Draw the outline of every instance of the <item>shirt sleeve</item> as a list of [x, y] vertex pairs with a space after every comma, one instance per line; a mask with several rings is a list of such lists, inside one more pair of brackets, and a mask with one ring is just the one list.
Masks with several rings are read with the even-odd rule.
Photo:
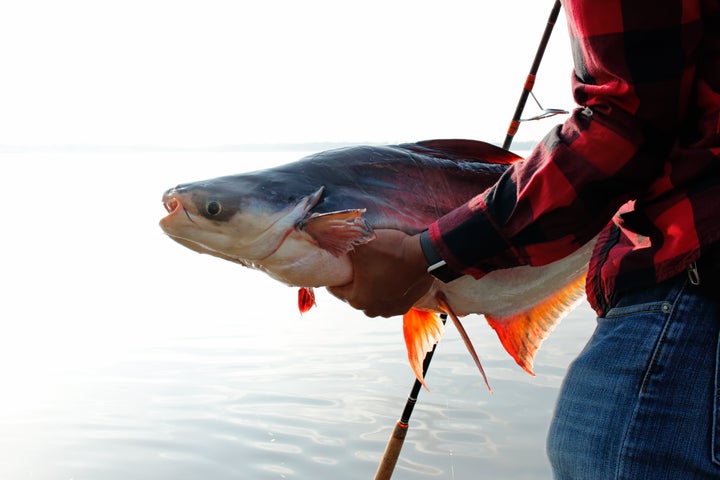
[[495, 185], [429, 226], [429, 235], [435, 249], [452, 268], [478, 278], [493, 270], [521, 265], [542, 265], [564, 257], [596, 236], [622, 205], [645, 194], [654, 180], [663, 174], [664, 161], [677, 135], [690, 98], [697, 48], [702, 34], [699, 0], [611, 0], [600, 2], [577, 0], [566, 0], [564, 4], [572, 43], [574, 60], [573, 93], [578, 107], [563, 124], [553, 129], [525, 160], [513, 164]]

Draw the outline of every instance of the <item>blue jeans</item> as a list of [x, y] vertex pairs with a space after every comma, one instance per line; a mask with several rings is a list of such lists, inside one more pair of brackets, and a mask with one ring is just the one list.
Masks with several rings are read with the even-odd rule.
[[570, 367], [562, 387], [548, 436], [548, 454], [556, 480], [660, 480], [719, 479], [720, 475], [720, 354], [718, 338], [720, 331], [720, 303], [689, 282], [685, 274], [651, 288], [628, 292], [620, 296], [604, 318], [599, 318], [596, 330], [587, 345]]

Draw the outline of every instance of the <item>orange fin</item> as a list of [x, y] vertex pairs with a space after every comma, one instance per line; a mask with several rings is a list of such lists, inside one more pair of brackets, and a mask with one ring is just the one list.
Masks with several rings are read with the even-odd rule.
[[585, 276], [582, 275], [567, 285], [553, 296], [536, 305], [532, 309], [504, 318], [494, 318], [486, 316], [486, 320], [496, 332], [504, 348], [525, 371], [534, 376], [533, 367], [534, 357], [542, 342], [554, 329], [575, 304], [584, 295]]
[[429, 390], [424, 380], [423, 371], [423, 363], [427, 352], [431, 351], [433, 347], [441, 338], [443, 331], [443, 323], [438, 314], [434, 312], [423, 311], [412, 308], [403, 317], [403, 331], [410, 365], [416, 377], [422, 384], [425, 388]]
[[312, 307], [316, 305], [315, 296], [313, 288], [309, 287], [301, 287], [298, 291], [298, 307], [301, 314], [303, 314], [310, 310]]
[[489, 391], [492, 393], [492, 389], [489, 384], [488, 380], [477, 354], [467, 333], [459, 319], [448, 303], [445, 295], [438, 291], [436, 298], [439, 304], [445, 312], [449, 315], [460, 334], [469, 352], [480, 372]]
[[374, 239], [375, 235], [372, 229], [362, 216], [366, 209], [354, 209], [318, 214], [314, 214], [302, 221], [299, 227], [311, 236], [319, 246], [336, 256], [342, 255], [352, 250], [354, 246], [367, 243]]

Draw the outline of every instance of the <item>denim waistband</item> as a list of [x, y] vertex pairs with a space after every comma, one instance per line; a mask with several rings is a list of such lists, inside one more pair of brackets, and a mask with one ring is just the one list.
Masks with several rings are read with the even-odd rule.
[[688, 273], [683, 273], [658, 284], [647, 287], [640, 287], [619, 292], [611, 298], [611, 304], [603, 316], [617, 316], [620, 310], [624, 310], [629, 307], [635, 311], [638, 309], [651, 310], [659, 310], [671, 308], [680, 294], [689, 284]]
[[610, 294], [608, 303], [601, 313], [602, 317], [611, 309], [617, 306], [621, 300], [625, 304], [631, 304], [639, 296], [646, 298], [650, 295], [661, 297], [672, 295], [676, 288], [681, 288], [687, 284], [689, 289], [720, 303], [720, 243], [716, 243], [703, 251], [700, 259], [688, 265], [687, 269], [674, 277], [657, 284], [618, 289]]
[[697, 269], [697, 283], [697, 287], [706, 295], [716, 300], [720, 300], [720, 247], [714, 244], [711, 249], [703, 254], [700, 260], [696, 263]]
[[[685, 289], [695, 292], [720, 303], [720, 255], [716, 256], [705, 256], [693, 265], [686, 271], [658, 284], [647, 287], [639, 287], [617, 292], [612, 296], [610, 304], [605, 314], [609, 314], [612, 309], [629, 305], [648, 304], [653, 304], [659, 308], [665, 303], [672, 305], [680, 293]], [[720, 249], [715, 250], [720, 254]]]

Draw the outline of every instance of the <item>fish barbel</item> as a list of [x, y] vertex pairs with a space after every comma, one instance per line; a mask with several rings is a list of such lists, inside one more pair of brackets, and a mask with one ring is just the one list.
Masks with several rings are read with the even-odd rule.
[[[159, 223], [168, 236], [188, 248], [257, 269], [286, 284], [300, 287], [299, 308], [303, 313], [314, 305], [313, 287], [346, 285], [354, 276], [348, 253], [356, 246], [373, 241], [375, 229], [397, 229], [413, 235], [494, 184], [510, 164], [521, 157], [487, 143], [468, 140], [433, 140], [392, 146], [356, 146], [325, 151], [279, 167], [180, 185], [164, 193], [163, 202], [168, 213]], [[458, 318], [471, 313], [483, 314], [508, 353], [531, 375], [535, 353], [544, 339], [583, 295], [584, 282], [592, 241], [569, 256], [548, 265], [519, 267], [494, 271], [477, 280], [467, 275], [446, 284], [438, 280], [403, 318], [404, 335], [412, 369], [423, 384], [422, 363], [426, 352], [439, 340], [443, 328], [437, 312], [449, 313], [459, 329], [484, 378], [484, 372]]]

